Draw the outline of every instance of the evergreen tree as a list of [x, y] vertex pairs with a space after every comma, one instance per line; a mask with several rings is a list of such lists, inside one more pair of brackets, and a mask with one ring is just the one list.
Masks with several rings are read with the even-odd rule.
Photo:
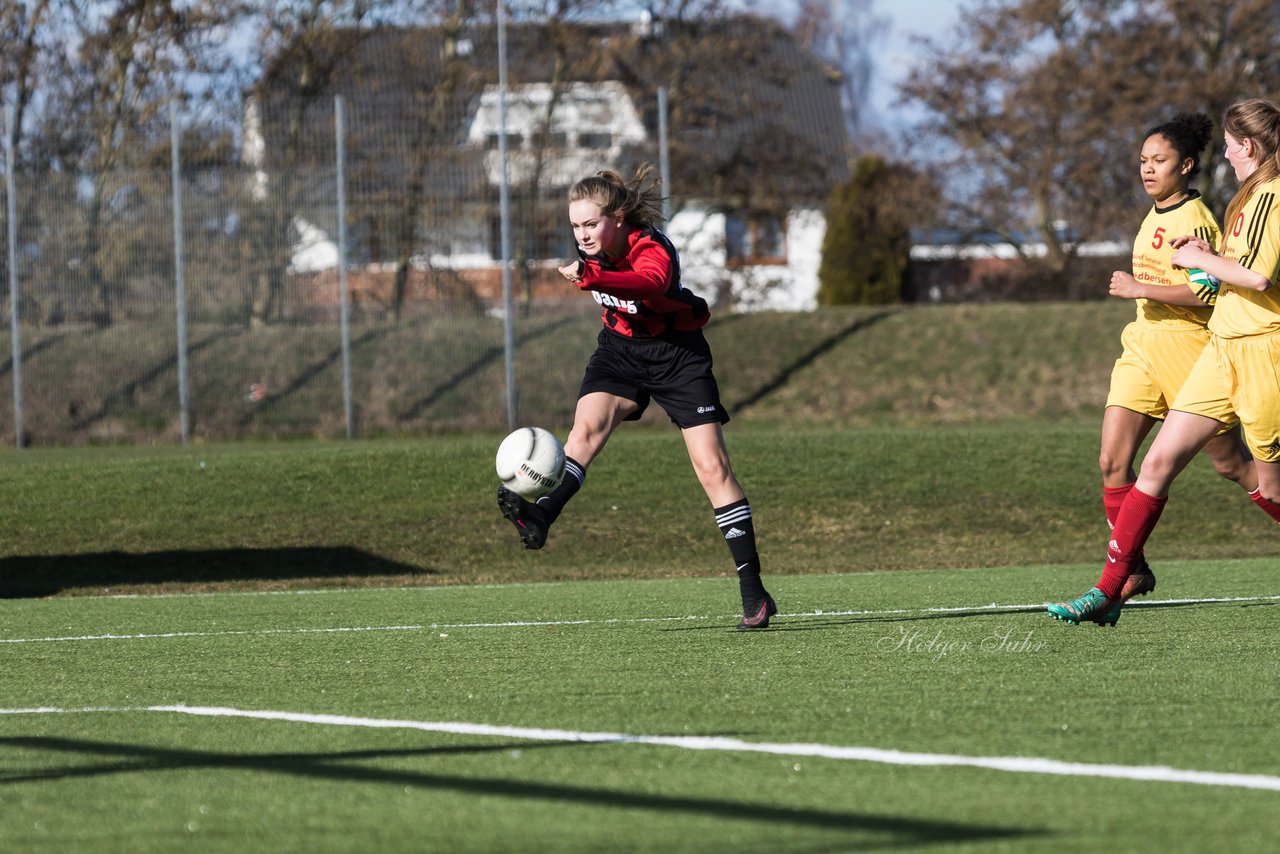
[[905, 166], [888, 163], [878, 155], [863, 156], [856, 162], [851, 179], [832, 193], [827, 210], [827, 228], [824, 238], [819, 273], [819, 305], [870, 304], [895, 303], [910, 297], [909, 266], [910, 239], [909, 228], [910, 199], [915, 195], [911, 190], [917, 181], [915, 174]]

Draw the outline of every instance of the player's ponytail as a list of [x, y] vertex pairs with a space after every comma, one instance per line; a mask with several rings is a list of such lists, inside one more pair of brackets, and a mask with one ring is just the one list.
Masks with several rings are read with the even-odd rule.
[[1213, 129], [1212, 122], [1204, 113], [1183, 113], [1177, 115], [1171, 120], [1155, 126], [1147, 130], [1143, 139], [1158, 135], [1166, 139], [1182, 159], [1191, 159], [1193, 164], [1187, 178], [1193, 178], [1200, 173], [1201, 154], [1211, 138]]
[[1249, 99], [1232, 104], [1225, 112], [1222, 123], [1224, 131], [1239, 141], [1250, 140], [1257, 149], [1256, 160], [1257, 168], [1243, 183], [1229, 204], [1224, 219], [1224, 242], [1231, 225], [1260, 185], [1280, 175], [1280, 105], [1266, 99]]
[[663, 221], [661, 206], [663, 198], [660, 191], [661, 181], [650, 163], [642, 163], [629, 183], [614, 171], [603, 171], [575, 183], [569, 190], [569, 202], [588, 200], [598, 204], [606, 214], [622, 214], [625, 222], [635, 228], [659, 227]]

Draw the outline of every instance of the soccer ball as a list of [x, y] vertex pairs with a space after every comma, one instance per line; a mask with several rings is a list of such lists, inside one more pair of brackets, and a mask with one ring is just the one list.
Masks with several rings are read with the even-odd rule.
[[506, 437], [499, 446], [496, 457], [496, 470], [499, 478], [505, 488], [530, 502], [554, 490], [562, 481], [564, 474], [564, 451], [559, 441], [547, 430], [537, 427], [525, 427], [517, 430]]

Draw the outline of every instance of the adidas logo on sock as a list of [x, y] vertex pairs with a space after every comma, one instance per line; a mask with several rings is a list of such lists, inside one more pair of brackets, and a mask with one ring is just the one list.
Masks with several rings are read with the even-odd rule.
[[724, 534], [724, 538], [726, 540], [740, 537], [746, 535], [746, 532], [734, 527]]

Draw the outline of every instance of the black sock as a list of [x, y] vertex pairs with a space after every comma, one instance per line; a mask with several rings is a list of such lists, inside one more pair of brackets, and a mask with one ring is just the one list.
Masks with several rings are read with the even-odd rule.
[[560, 485], [549, 494], [538, 499], [536, 505], [543, 511], [545, 522], [549, 525], [557, 519], [564, 507], [582, 486], [585, 479], [585, 470], [583, 466], [571, 458], [566, 456], [564, 477]]
[[718, 525], [737, 567], [741, 594], [744, 601], [755, 601], [767, 595], [760, 577], [760, 566], [751, 511], [748, 500], [744, 499], [714, 510]]

